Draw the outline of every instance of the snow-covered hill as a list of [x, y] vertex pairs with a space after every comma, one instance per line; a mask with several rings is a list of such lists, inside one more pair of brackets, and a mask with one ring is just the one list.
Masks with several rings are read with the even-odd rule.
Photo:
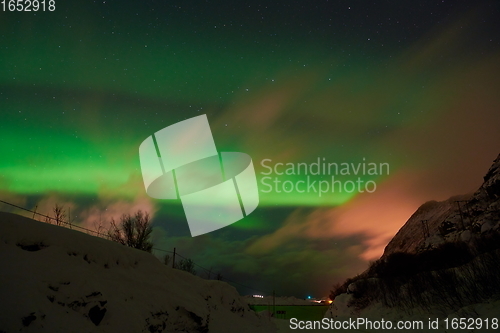
[[[445, 220], [455, 225], [461, 224], [460, 215], [458, 209], [457, 201], [464, 201], [470, 199], [472, 195], [461, 195], [452, 197], [444, 201], [430, 201], [420, 206], [417, 210], [397, 233], [385, 248], [383, 258], [395, 252], [401, 252], [414, 253], [430, 246], [431, 247], [443, 243], [444, 239], [440, 236], [439, 227]], [[428, 229], [428, 235], [424, 229], [425, 224]]]
[[[442, 202], [431, 201], [424, 204], [416, 211], [388, 244], [382, 257], [371, 265], [367, 271], [347, 281], [334, 291], [335, 299], [325, 316], [339, 320], [358, 317], [373, 320], [422, 320], [427, 323], [428, 319], [438, 317], [442, 320], [456, 318], [476, 318], [500, 320], [500, 271], [498, 267], [500, 256], [500, 247], [497, 243], [500, 239], [500, 154], [484, 177], [484, 183], [474, 194], [454, 197]], [[418, 332], [451, 332], [441, 325], [439, 329], [425, 329]], [[480, 329], [476, 332], [486, 331]]]
[[167, 267], [151, 254], [123, 246], [119, 244], [72, 230], [36, 221], [11, 213], [0, 213], [0, 332], [73, 332], [134, 332], [275, 332], [275, 326], [266, 319], [257, 316], [231, 285], [220, 281], [202, 279], [185, 272]]
[[484, 182], [478, 190], [472, 195], [455, 196], [441, 202], [431, 201], [424, 204], [415, 212], [385, 248], [383, 258], [395, 252], [402, 252], [413, 253], [427, 250], [435, 247], [447, 241], [461, 240], [468, 241], [482, 233], [493, 231], [500, 229], [500, 154], [495, 160], [484, 178]]

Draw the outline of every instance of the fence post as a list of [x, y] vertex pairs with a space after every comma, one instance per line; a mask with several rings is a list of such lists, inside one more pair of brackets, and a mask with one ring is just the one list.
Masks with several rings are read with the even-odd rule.
[[33, 218], [31, 219], [35, 219], [35, 217], [37, 209], [37, 205], [36, 204], [33, 214]]
[[465, 228], [464, 218], [461, 208], [460, 201], [456, 200], [458, 201], [454, 201], [457, 203], [460, 216], [462, 230], [466, 229]]
[[173, 257], [172, 264], [172, 268], [175, 268], [175, 261], [176, 249], [174, 246]]
[[275, 290], [273, 290], [273, 314], [272, 314], [274, 318], [276, 316], [275, 305]]

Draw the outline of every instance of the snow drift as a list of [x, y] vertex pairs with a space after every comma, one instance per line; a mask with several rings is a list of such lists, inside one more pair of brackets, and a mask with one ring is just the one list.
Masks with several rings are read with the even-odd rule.
[[221, 281], [205, 280], [185, 272], [167, 267], [151, 254], [76, 231], [36, 221], [10, 213], [0, 213], [0, 266], [2, 270], [0, 277], [0, 332], [179, 332], [275, 332], [275, 326], [267, 320], [256, 315], [233, 287]]
[[[309, 306], [318, 304], [309, 300], [299, 299], [295, 297], [291, 296], [286, 297], [275, 297], [274, 302], [275, 305], [305, 305]], [[273, 296], [265, 296], [261, 298], [257, 298], [252, 296], [244, 296], [244, 300], [251, 305], [273, 305]]]

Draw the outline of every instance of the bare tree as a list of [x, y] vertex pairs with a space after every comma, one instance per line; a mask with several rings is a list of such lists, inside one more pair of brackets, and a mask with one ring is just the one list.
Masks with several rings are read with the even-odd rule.
[[152, 228], [149, 214], [138, 210], [133, 217], [129, 214], [122, 215], [119, 225], [113, 218], [111, 221], [111, 226], [108, 232], [110, 239], [130, 247], [142, 250], [151, 253], [153, 245], [150, 239]]
[[62, 225], [66, 216], [65, 212], [63, 210], [63, 206], [60, 206], [57, 204], [56, 203], [53, 209], [54, 216], [56, 223], [58, 226]]
[[101, 220], [97, 221], [94, 221], [93, 223], [93, 227], [96, 235], [100, 237], [103, 237], [102, 233], [103, 229], [103, 224]]

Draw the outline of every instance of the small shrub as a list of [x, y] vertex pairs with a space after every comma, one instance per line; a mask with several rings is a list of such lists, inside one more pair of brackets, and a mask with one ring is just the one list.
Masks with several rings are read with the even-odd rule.
[[441, 235], [442, 236], [444, 237], [450, 233], [457, 230], [457, 228], [456, 224], [450, 221], [445, 221], [444, 220], [438, 228], [438, 229]]
[[170, 256], [171, 255], [167, 254], [164, 256], [163, 263], [168, 266], [170, 263]]
[[191, 259], [187, 258], [189, 259], [183, 259], [179, 261], [179, 262], [175, 264], [175, 268], [188, 272], [194, 275], [196, 275], [196, 271], [194, 268], [194, 263]]

